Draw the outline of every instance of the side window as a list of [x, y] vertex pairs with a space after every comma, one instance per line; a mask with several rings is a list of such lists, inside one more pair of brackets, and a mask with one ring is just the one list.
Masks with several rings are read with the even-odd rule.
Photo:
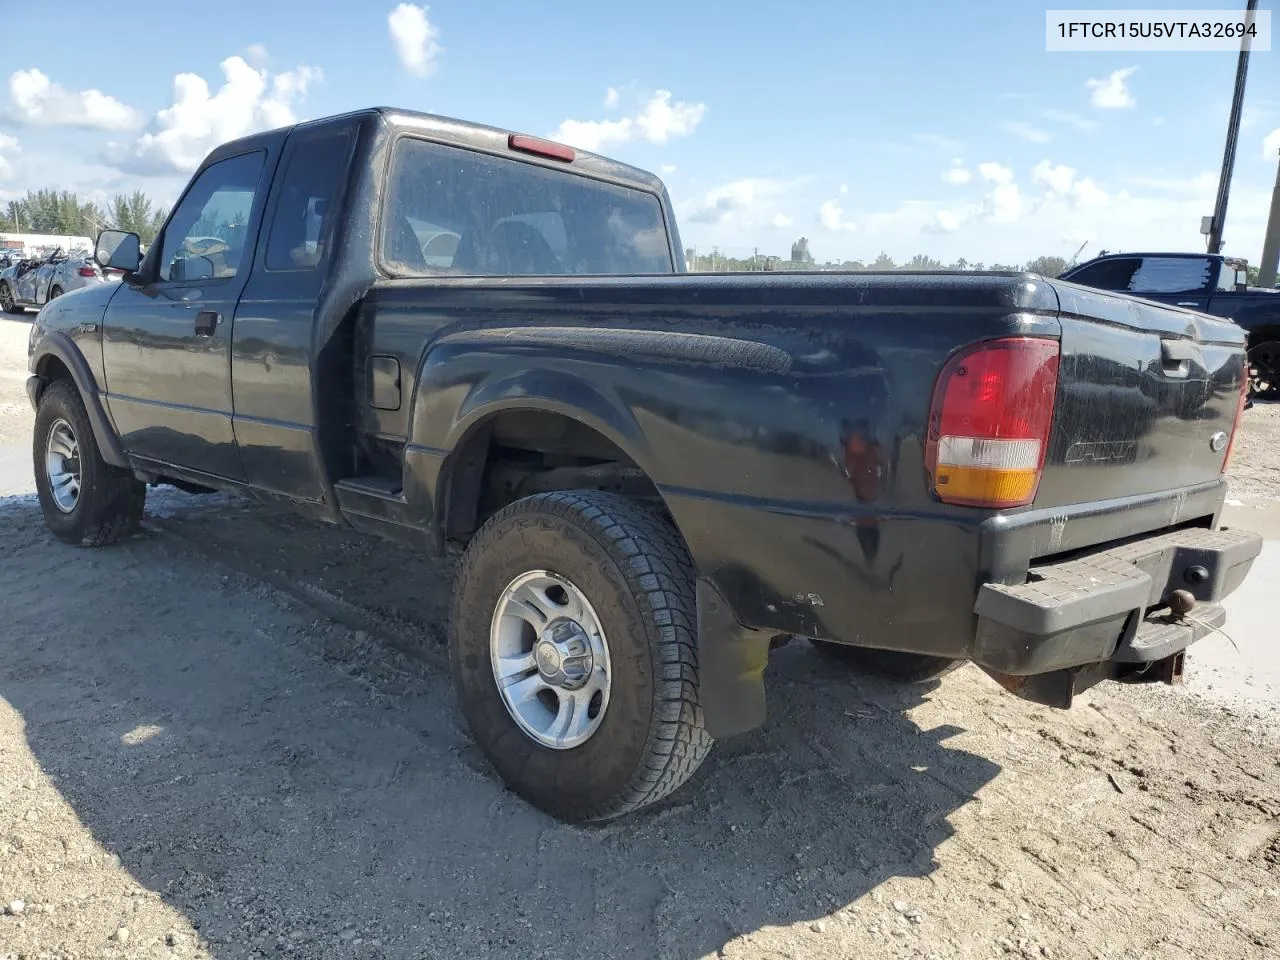
[[205, 169], [182, 200], [165, 230], [161, 251], [159, 280], [174, 282], [233, 278], [241, 267], [246, 246], [249, 242], [248, 227], [265, 155], [258, 151], [218, 162]]
[[1149, 257], [1142, 259], [1141, 264], [1134, 273], [1128, 289], [1134, 293], [1157, 293], [1176, 294], [1200, 292], [1208, 285], [1211, 266], [1213, 262], [1207, 258], [1185, 257]]
[[395, 273], [405, 275], [511, 276], [670, 274], [674, 269], [661, 202], [652, 193], [526, 162], [405, 137], [397, 143], [382, 210], [382, 261]]
[[1122, 291], [1128, 290], [1130, 282], [1140, 262], [1137, 258], [1119, 258], [1103, 261], [1083, 268], [1070, 277], [1071, 282], [1103, 290]]
[[343, 131], [299, 142], [293, 150], [282, 178], [278, 201], [271, 215], [272, 219], [265, 255], [265, 263], [268, 270], [305, 270], [314, 268], [322, 261], [331, 242], [333, 224], [346, 170], [351, 140], [349, 132]]

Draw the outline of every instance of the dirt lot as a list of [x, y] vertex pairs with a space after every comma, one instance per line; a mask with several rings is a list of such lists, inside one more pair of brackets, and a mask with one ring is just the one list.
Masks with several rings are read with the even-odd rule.
[[[228, 497], [153, 496], [145, 533], [116, 550], [76, 551], [51, 540], [30, 497], [0, 501], [0, 910], [0, 957], [451, 958], [464, 956], [694, 958], [1259, 958], [1280, 956], [1280, 719], [1273, 705], [1211, 700], [1188, 689], [1099, 687], [1068, 713], [1015, 701], [970, 667], [925, 690], [894, 688], [836, 672], [801, 641], [776, 653], [769, 668], [770, 718], [764, 729], [720, 745], [698, 775], [667, 804], [602, 828], [560, 826], [503, 790], [463, 733], [441, 662], [450, 567], [344, 530], [317, 526]], [[1240, 497], [1252, 505], [1279, 498], [1280, 407], [1257, 407], [1236, 459]], [[28, 442], [29, 420], [20, 391], [25, 325], [0, 320], [0, 437]]]

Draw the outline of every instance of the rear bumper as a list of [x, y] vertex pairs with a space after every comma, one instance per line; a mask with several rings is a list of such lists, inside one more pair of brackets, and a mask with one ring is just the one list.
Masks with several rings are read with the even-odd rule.
[[[1108, 669], [1093, 671], [1099, 679], [1142, 675], [1153, 664], [1166, 663], [1226, 620], [1219, 602], [1239, 586], [1262, 549], [1262, 537], [1252, 532], [1228, 529], [1191, 528], [1083, 553], [1062, 561], [1032, 566], [1026, 582], [1014, 585], [987, 583], [980, 590], [974, 608], [978, 620], [972, 659], [1011, 689], [1025, 687], [1012, 679], [1106, 664]], [[1169, 608], [1173, 591], [1186, 591], [1196, 603], [1183, 615]]]

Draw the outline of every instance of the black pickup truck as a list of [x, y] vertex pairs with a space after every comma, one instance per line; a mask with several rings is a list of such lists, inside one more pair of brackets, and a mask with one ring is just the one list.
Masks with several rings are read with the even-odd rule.
[[574, 822], [614, 817], [664, 796], [691, 776], [717, 739], [757, 727], [765, 717], [764, 667], [775, 644], [801, 635], [838, 660], [914, 682], [972, 660], [1014, 694], [1060, 708], [1098, 680], [1177, 681], [1187, 646], [1225, 618], [1219, 600], [1239, 585], [1261, 547], [1257, 535], [1220, 527], [1227, 463], [1245, 403], [1246, 371], [1241, 329], [1216, 318], [1022, 273], [688, 275], [666, 188], [646, 172], [536, 138], [434, 116], [378, 108], [247, 137], [217, 148], [202, 164], [145, 257], [134, 234], [103, 232], [95, 257], [126, 272], [122, 283], [70, 293], [45, 306], [31, 329], [28, 390], [37, 413], [33, 464], [47, 526], [72, 544], [105, 545], [137, 529], [148, 485], [248, 491], [324, 519], [462, 555], [455, 580], [449, 650], [459, 704], [479, 745], [511, 788], [554, 815]]
[[1253, 393], [1261, 399], [1280, 399], [1280, 289], [1247, 286], [1247, 265], [1239, 260], [1218, 255], [1187, 253], [1139, 253], [1107, 253], [1064, 272], [1060, 278], [1079, 284], [1106, 290], [1122, 292], [1231, 319], [1246, 332]]

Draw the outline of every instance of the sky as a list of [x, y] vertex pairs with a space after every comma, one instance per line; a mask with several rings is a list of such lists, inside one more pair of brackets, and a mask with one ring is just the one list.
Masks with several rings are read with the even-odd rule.
[[[405, 3], [314, 0], [231, 0], [174, 15], [171, 3], [133, 0], [121, 12], [57, 13], [48, 4], [0, 0], [6, 42], [0, 62], [0, 205], [38, 187], [71, 190], [91, 200], [138, 188], [169, 205], [209, 149], [244, 133], [374, 105], [421, 110], [559, 139], [650, 170], [667, 182], [685, 245], [741, 257], [757, 251], [787, 257], [793, 240], [805, 235], [818, 262], [927, 254], [945, 261], [1022, 263], [1036, 256], [1144, 249], [1204, 250], [1199, 218], [1212, 212], [1237, 60], [1234, 53], [1045, 52], [1045, 7], [1018, 0], [900, 4], [813, 0], [797, 8], [748, 0], [729, 5], [658, 0], [615, 8], [576, 0]], [[1273, 51], [1252, 54], [1224, 251], [1257, 262], [1280, 154], [1280, 36]], [[1160, 9], [1244, 6], [1163, 0]], [[1114, 0], [1092, 8], [1137, 8]]]

